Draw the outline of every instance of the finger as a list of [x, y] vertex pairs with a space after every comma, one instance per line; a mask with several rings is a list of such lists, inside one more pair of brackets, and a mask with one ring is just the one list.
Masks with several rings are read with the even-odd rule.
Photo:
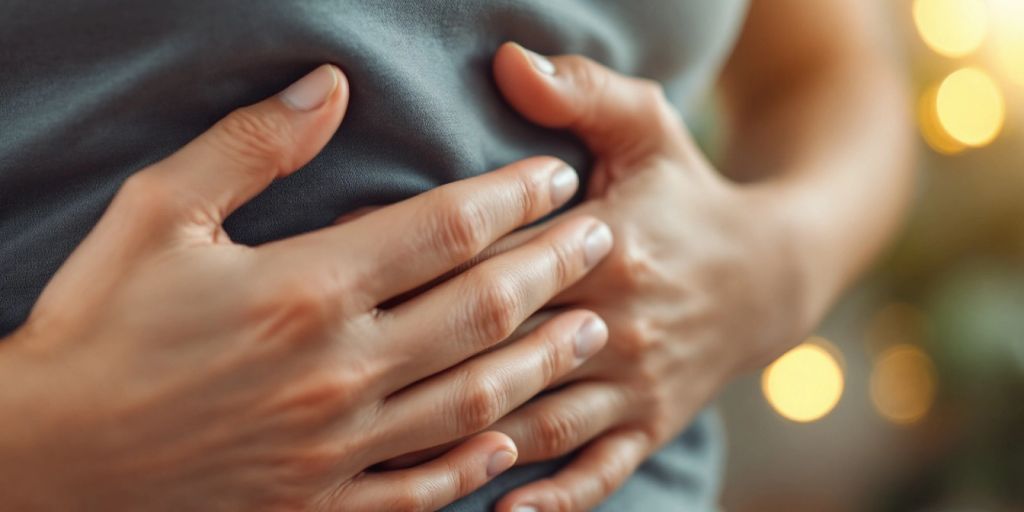
[[318, 508], [327, 511], [377, 512], [383, 510], [418, 511], [434, 511], [469, 494], [514, 465], [517, 458], [516, 446], [506, 435], [496, 432], [486, 432], [469, 439], [437, 459], [409, 469], [366, 474], [339, 489], [325, 500], [325, 506]]
[[543, 57], [514, 43], [506, 43], [498, 49], [493, 65], [498, 86], [510, 104], [531, 121], [552, 128], [569, 128], [582, 138], [597, 156], [629, 154], [668, 148], [678, 143], [678, 136], [681, 132], [681, 122], [676, 112], [665, 99], [660, 85], [656, 82], [622, 75], [584, 57], [572, 56]]
[[359, 293], [373, 306], [428, 282], [470, 259], [500, 237], [551, 212], [570, 198], [578, 187], [578, 177], [573, 169], [556, 159], [539, 157], [524, 160], [490, 173], [446, 185], [399, 203], [369, 213], [350, 222], [265, 246], [264, 251], [275, 266], [282, 259], [293, 263], [301, 256], [304, 267], [320, 274], [354, 276], [355, 282], [346, 283], [345, 289]]
[[[562, 290], [549, 300], [543, 307], [554, 309], [576, 305], [584, 305], [589, 308], [596, 305], [594, 298], [607, 297], [618, 298], [607, 293], [619, 285], [609, 279], [609, 274], [603, 270], [610, 265], [615, 266], [610, 260], [616, 255], [616, 248], [609, 255], [583, 278]], [[532, 230], [523, 232], [521, 238], [519, 232], [510, 235], [510, 239], [497, 242], [470, 265], [458, 272], [451, 275], [448, 279], [465, 272], [469, 269], [499, 255], [516, 249], [537, 236]], [[544, 225], [537, 228], [542, 230], [550, 226]]]
[[133, 176], [126, 185], [126, 189], [142, 196], [139, 200], [150, 201], [164, 196], [171, 203], [179, 220], [219, 226], [226, 216], [264, 189], [275, 179], [289, 174], [304, 165], [320, 151], [337, 129], [345, 112], [349, 96], [347, 82], [340, 70], [332, 65], [323, 65], [275, 96], [259, 103], [236, 110], [168, 158]]
[[[402, 455], [383, 462], [379, 466], [385, 469], [401, 469], [413, 466], [434, 458], [448, 450], [460, 441], [453, 442]], [[515, 343], [524, 338], [544, 324], [562, 312], [555, 310], [545, 310], [534, 314], [520, 325], [513, 334], [494, 347], [494, 349]], [[578, 367], [575, 371], [562, 376], [559, 380], [563, 381], [580, 370]]]
[[646, 435], [636, 430], [618, 430], [603, 436], [587, 447], [567, 466], [551, 477], [533, 482], [508, 494], [500, 500], [495, 510], [499, 512], [581, 512], [593, 509], [617, 490], [635, 471], [648, 455], [650, 443]]
[[519, 463], [525, 463], [552, 459], [573, 451], [592, 440], [603, 432], [627, 420], [626, 415], [629, 411], [628, 401], [618, 387], [604, 382], [583, 382], [570, 385], [527, 404], [495, 424], [494, 429], [506, 433], [515, 441], [519, 451]]
[[[381, 424], [400, 426], [387, 434], [381, 449], [385, 451], [381, 460], [439, 445], [483, 430], [546, 388], [551, 382], [575, 368], [599, 351], [607, 340], [607, 328], [598, 316], [586, 311], [573, 311], [555, 318], [521, 341], [477, 358], [393, 395], [382, 405]], [[432, 428], [424, 428], [424, 418], [438, 418]]]
[[[604, 201], [591, 199], [584, 203], [566, 211], [553, 220], [514, 232], [496, 241], [474, 258], [452, 273], [450, 277], [461, 273], [490, 259], [518, 248], [535, 239], [556, 222], [565, 222], [580, 217], [594, 217], [612, 226], [615, 221], [614, 212], [609, 212]], [[561, 291], [547, 303], [545, 307], [556, 307], [584, 303], [595, 297], [603, 296], [611, 286], [607, 278], [609, 273], [602, 271], [612, 263], [608, 261], [618, 253], [620, 248], [616, 244], [611, 253], [594, 269], [589, 272], [585, 278]]]
[[520, 248], [491, 259], [397, 307], [379, 318], [381, 328], [397, 335], [374, 345], [371, 349], [380, 353], [380, 359], [389, 361], [389, 384], [402, 386], [438, 372], [491, 347], [511, 335], [520, 324], [559, 292], [578, 280], [610, 251], [612, 243], [610, 229], [591, 218], [580, 218], [559, 224]]

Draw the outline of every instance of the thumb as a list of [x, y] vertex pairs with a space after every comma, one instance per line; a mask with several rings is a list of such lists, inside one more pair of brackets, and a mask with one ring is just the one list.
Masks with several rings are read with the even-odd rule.
[[573, 55], [548, 58], [530, 51], [515, 43], [506, 43], [498, 49], [493, 65], [497, 85], [509, 103], [530, 121], [551, 128], [568, 128], [581, 138], [598, 157], [633, 156], [678, 146], [682, 123], [677, 113], [665, 98], [660, 84], [654, 81], [625, 76], [586, 58]]
[[158, 195], [189, 199], [175, 201], [180, 218], [192, 220], [199, 216], [189, 214], [198, 208], [213, 223], [218, 225], [233, 211], [267, 187], [273, 180], [290, 174], [310, 161], [324, 146], [336, 131], [345, 112], [348, 100], [347, 81], [339, 69], [331, 65], [322, 65], [277, 95], [256, 104], [235, 110], [207, 131], [167, 158], [138, 173], [129, 180], [119, 195], [139, 195], [145, 197]]

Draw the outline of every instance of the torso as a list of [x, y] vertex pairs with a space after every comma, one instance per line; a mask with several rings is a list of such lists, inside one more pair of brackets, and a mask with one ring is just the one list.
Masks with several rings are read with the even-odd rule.
[[490, 59], [499, 44], [510, 39], [542, 53], [582, 53], [622, 72], [660, 80], [684, 112], [709, 89], [743, 19], [746, 0], [418, 0], [228, 0], [209, 2], [174, 0], [12, 0], [0, 25], [0, 127], [0, 336], [22, 323], [43, 286], [92, 226], [122, 181], [131, 173], [166, 156], [234, 108], [267, 97], [322, 62], [336, 62], [347, 72], [353, 89], [347, 121], [321, 155], [301, 171], [275, 185], [228, 220], [228, 232], [241, 243], [258, 243], [325, 226], [337, 217], [360, 206], [386, 204], [536, 154], [556, 155], [585, 171], [588, 156], [573, 138], [528, 124], [503, 103], [490, 78]]

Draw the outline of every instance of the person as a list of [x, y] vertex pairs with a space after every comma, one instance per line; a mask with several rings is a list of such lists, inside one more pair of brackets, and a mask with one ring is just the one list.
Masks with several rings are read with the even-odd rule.
[[[0, 426], [0, 491], [8, 508], [48, 510], [463, 510], [712, 509], [717, 491], [718, 438], [713, 415], [697, 413], [728, 380], [783, 353], [819, 320], [831, 301], [879, 250], [897, 223], [911, 182], [902, 82], [875, 34], [871, 4], [852, 0], [720, 2], [365, 2], [347, 7], [325, 2], [120, 3], [19, 3], [2, 36], [8, 73], [0, 82], [9, 131], [0, 143], [3, 285], [0, 410], [9, 421]], [[728, 55], [721, 85], [731, 129], [725, 158], [716, 170], [692, 143], [683, 120]], [[186, 145], [218, 116], [316, 68], [280, 95], [231, 114]], [[583, 172], [586, 190], [570, 201], [579, 179], [562, 164], [539, 154], [554, 154]]]

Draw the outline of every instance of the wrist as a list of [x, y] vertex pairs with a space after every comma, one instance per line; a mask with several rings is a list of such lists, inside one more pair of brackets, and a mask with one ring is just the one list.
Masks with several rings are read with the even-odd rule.
[[[26, 357], [23, 348], [25, 334], [21, 330], [0, 341], [0, 418], [7, 418], [0, 422], [0, 492], [4, 505], [16, 510], [37, 511], [68, 510], [74, 507], [67, 492], [58, 484], [61, 454], [55, 452], [55, 448], [40, 441], [40, 432], [50, 432], [54, 424], [47, 420], [45, 412], [55, 405], [38, 393], [49, 386], [42, 379], [54, 379], [54, 375], [38, 367], [34, 358]], [[54, 461], [58, 464], [48, 464], [44, 461]]]
[[840, 259], [834, 256], [833, 237], [827, 226], [827, 212], [818, 210], [805, 199], [806, 191], [797, 185], [783, 182], [764, 182], [742, 186], [746, 191], [756, 221], [761, 227], [760, 231], [771, 238], [765, 241], [777, 275], [785, 281], [778, 283], [779, 289], [787, 290], [788, 305], [793, 313], [792, 344], [815, 329], [845, 285], [848, 271], [842, 268]]

